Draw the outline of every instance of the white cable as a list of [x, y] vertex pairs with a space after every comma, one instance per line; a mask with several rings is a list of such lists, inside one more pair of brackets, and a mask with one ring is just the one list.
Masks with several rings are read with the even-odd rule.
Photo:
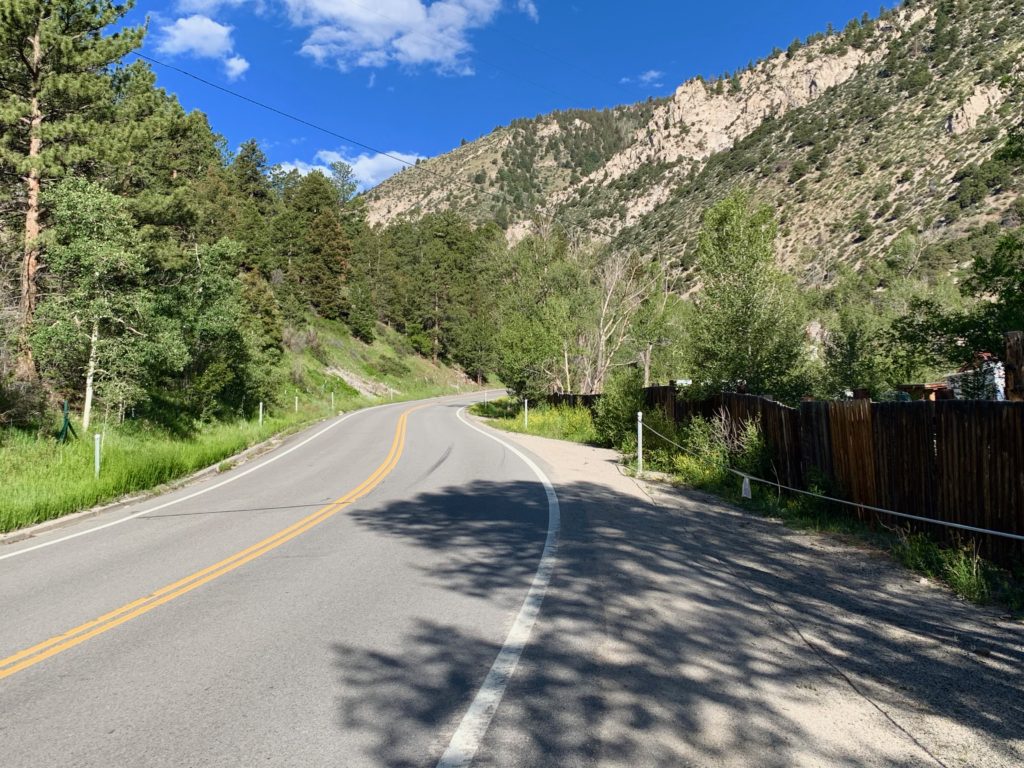
[[[731, 467], [725, 467], [726, 471], [743, 478], [799, 494], [835, 503], [872, 511], [878, 513], [983, 534], [1006, 538], [1024, 542], [1024, 535], [1003, 532], [987, 529], [899, 512], [869, 505], [836, 498], [784, 485], [780, 483], [744, 473]], [[693, 457], [711, 463], [706, 458], [692, 452], [644, 423], [644, 428]]]

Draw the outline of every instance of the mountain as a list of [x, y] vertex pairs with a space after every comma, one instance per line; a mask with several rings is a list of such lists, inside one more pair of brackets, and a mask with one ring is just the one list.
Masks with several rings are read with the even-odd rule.
[[651, 249], [686, 272], [703, 210], [735, 189], [744, 188], [778, 208], [780, 260], [808, 283], [828, 282], [838, 264], [858, 266], [885, 255], [902, 232], [912, 232], [921, 246], [952, 239], [987, 223], [1018, 225], [1024, 212], [1009, 169], [995, 158], [1024, 120], [1024, 0], [933, 0], [905, 3], [901, 9], [851, 21], [843, 31], [816, 34], [738, 72], [710, 81], [695, 79], [681, 85], [670, 98], [607, 110], [571, 110], [520, 120], [393, 177], [366, 194], [371, 222], [379, 224], [452, 208], [476, 220], [495, 219], [515, 241], [543, 222], [557, 221], [618, 245]]

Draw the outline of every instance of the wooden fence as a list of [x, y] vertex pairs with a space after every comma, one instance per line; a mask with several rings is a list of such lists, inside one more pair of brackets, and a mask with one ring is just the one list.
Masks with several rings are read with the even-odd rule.
[[[657, 410], [679, 425], [697, 416], [708, 417], [721, 413], [736, 424], [755, 419], [761, 426], [775, 475], [769, 479], [800, 489], [817, 488], [848, 501], [942, 521], [1024, 535], [1024, 402], [956, 401], [875, 403], [865, 400], [834, 402], [810, 401], [795, 409], [762, 397], [727, 393], [699, 401], [681, 400], [673, 387], [651, 387], [644, 392], [648, 410]], [[849, 512], [870, 523], [899, 524], [949, 541], [974, 539], [988, 558], [1005, 565], [1024, 563], [1024, 543], [987, 535], [976, 535], [937, 525], [918, 523], [850, 507]], [[594, 407], [598, 396], [585, 396], [576, 403]]]

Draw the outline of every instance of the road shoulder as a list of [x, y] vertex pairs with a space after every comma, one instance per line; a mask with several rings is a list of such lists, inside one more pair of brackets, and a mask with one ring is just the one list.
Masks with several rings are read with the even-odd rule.
[[[537, 437], [502, 433], [502, 437], [534, 454], [552, 477], [563, 505], [563, 543], [552, 589], [520, 672], [495, 720], [480, 765], [538, 764], [651, 765], [669, 764], [768, 765], [1020, 765], [1024, 758], [1024, 626], [1002, 620], [996, 612], [962, 602], [938, 585], [924, 581], [880, 552], [856, 547], [833, 536], [792, 531], [778, 522], [747, 513], [705, 494], [635, 480], [620, 473], [615, 452]], [[581, 682], [573, 687], [564, 683], [575, 674]]]

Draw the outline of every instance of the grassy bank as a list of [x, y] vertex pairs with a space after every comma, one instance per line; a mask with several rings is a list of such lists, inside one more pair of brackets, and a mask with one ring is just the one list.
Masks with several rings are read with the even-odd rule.
[[590, 412], [585, 409], [562, 406], [555, 407], [544, 404], [529, 407], [528, 425], [524, 416], [522, 402], [509, 398], [503, 398], [487, 403], [478, 403], [471, 407], [470, 412], [489, 419], [489, 424], [506, 431], [589, 444], [597, 444], [598, 438]]
[[[303, 404], [297, 413], [293, 410], [266, 417], [262, 426], [255, 420], [211, 424], [200, 429], [188, 438], [175, 437], [160, 429], [129, 423], [107, 430], [102, 439], [101, 470], [98, 480], [94, 475], [94, 449], [91, 435], [60, 445], [50, 438], [16, 433], [8, 436], [0, 449], [0, 474], [3, 478], [0, 508], [0, 532], [5, 532], [113, 500], [119, 497], [153, 488], [211, 466], [277, 434], [286, 434], [331, 415], [329, 402]], [[354, 407], [367, 401], [352, 399], [335, 405]]]
[[60, 445], [53, 437], [55, 429], [38, 432], [7, 430], [0, 433], [0, 532], [6, 532], [157, 487], [209, 467], [274, 436], [291, 433], [335, 413], [384, 402], [409, 400], [453, 393], [467, 387], [460, 373], [415, 355], [396, 334], [382, 327], [374, 344], [366, 345], [351, 337], [340, 325], [321, 321], [288, 340], [288, 348], [280, 373], [279, 405], [268, 407], [262, 426], [257, 419], [200, 424], [186, 437], [144, 422], [127, 420], [124, 424], [98, 428], [103, 432], [101, 474], [95, 479], [92, 434]]

